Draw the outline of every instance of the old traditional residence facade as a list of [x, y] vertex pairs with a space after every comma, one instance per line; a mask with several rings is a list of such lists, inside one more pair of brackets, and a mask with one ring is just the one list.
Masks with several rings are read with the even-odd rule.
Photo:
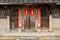
[[0, 0], [0, 40], [60, 40], [60, 0]]

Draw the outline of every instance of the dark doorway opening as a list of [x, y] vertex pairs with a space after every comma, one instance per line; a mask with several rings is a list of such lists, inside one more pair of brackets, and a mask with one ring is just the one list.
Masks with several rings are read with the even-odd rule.
[[49, 21], [50, 9], [49, 8], [51, 7], [47, 6], [42, 6], [41, 9], [41, 25], [42, 29], [41, 27], [42, 30], [47, 29], [49, 29]]

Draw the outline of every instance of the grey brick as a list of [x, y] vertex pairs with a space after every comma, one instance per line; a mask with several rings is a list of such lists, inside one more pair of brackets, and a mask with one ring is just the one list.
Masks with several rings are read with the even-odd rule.
[[53, 2], [53, 0], [48, 0], [48, 2]]
[[0, 3], [4, 3], [4, 0], [0, 0]]
[[43, 0], [38, 0], [38, 3], [43, 3]]
[[13, 3], [18, 3], [18, 0], [13, 0]]
[[9, 0], [9, 3], [13, 3], [14, 0]]
[[43, 0], [43, 3], [48, 3], [48, 0]]
[[34, 0], [34, 3], [38, 3], [40, 1], [38, 0]]
[[34, 3], [34, 0], [29, 0], [29, 3]]
[[24, 1], [22, 0], [18, 0], [19, 2], [19, 4], [23, 4]]
[[5, 3], [9, 3], [9, 0], [5, 0]]
[[28, 0], [24, 0], [24, 3], [29, 3]]

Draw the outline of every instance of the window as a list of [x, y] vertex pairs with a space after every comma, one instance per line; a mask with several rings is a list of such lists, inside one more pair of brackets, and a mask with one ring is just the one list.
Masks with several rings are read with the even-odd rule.
[[54, 12], [53, 17], [58, 18], [60, 18], [60, 8], [58, 7], [57, 6], [54, 10]]

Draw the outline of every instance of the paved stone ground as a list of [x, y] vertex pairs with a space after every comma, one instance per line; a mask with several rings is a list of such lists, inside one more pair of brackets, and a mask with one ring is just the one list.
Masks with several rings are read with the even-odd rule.
[[[22, 33], [17, 33], [17, 32], [15, 32], [13, 33], [13, 32], [10, 32], [10, 33], [2, 33], [0, 34], [0, 40], [35, 40], [35, 39], [32, 38], [36, 37], [36, 40], [40, 39], [39, 40], [60, 40], [60, 30], [59, 31], [54, 31], [54, 32], [22, 32]], [[23, 38], [25, 38], [23, 39]], [[22, 39], [21, 39], [22, 38]]]

